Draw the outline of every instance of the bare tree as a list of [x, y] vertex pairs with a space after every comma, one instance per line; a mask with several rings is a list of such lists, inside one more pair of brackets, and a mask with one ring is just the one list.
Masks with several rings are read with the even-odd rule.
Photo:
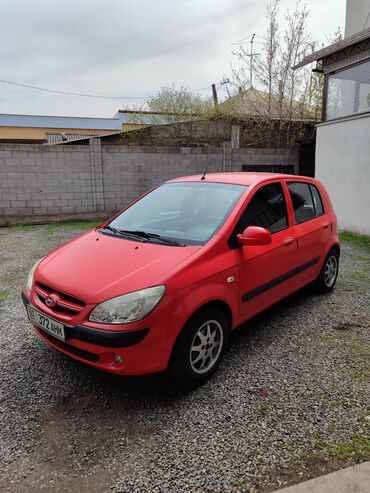
[[[253, 107], [254, 116], [259, 116], [265, 129], [268, 128], [268, 142], [271, 143], [271, 130], [277, 126], [277, 139], [278, 145], [290, 145], [292, 124], [297, 128], [297, 121], [308, 118], [308, 93], [310, 85], [309, 72], [306, 68], [301, 71], [293, 71], [291, 67], [304, 57], [309, 48], [309, 37], [306, 26], [308, 13], [307, 7], [298, 0], [293, 12], [288, 11], [284, 17], [285, 29], [282, 33], [279, 25], [280, 5], [279, 0], [275, 0], [267, 9], [267, 30], [262, 38], [264, 42], [260, 49], [261, 53], [253, 62], [254, 77], [257, 83], [255, 88], [250, 87], [248, 73], [250, 69], [251, 58], [249, 53], [242, 44], [234, 54], [239, 62], [238, 67], [233, 69], [234, 82], [237, 87], [241, 88], [246, 100], [245, 106]], [[285, 127], [284, 142], [282, 141], [283, 127]]]
[[203, 118], [209, 115], [213, 110], [213, 106], [211, 98], [203, 98], [197, 94], [193, 94], [187, 87], [183, 86], [177, 89], [174, 85], [162, 87], [159, 93], [151, 96], [147, 102], [148, 107], [150, 111], [161, 114], [161, 122], [164, 122], [174, 124], [182, 122], [188, 117], [197, 118]]
[[139, 125], [145, 120], [145, 124], [158, 125], [168, 125], [167, 130], [168, 136], [180, 145], [182, 140], [191, 141], [196, 131], [196, 123], [200, 120], [204, 120], [213, 115], [215, 112], [211, 96], [204, 98], [199, 95], [192, 92], [186, 87], [182, 86], [178, 88], [173, 84], [169, 86], [163, 86], [159, 92], [150, 96], [146, 102], [146, 106], [131, 108], [133, 111], [130, 123], [135, 123]]

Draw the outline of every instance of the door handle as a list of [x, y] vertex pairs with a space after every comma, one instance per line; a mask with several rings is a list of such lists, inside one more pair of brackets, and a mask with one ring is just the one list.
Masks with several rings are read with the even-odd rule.
[[327, 229], [330, 223], [328, 222], [323, 222], [321, 226], [322, 226], [322, 228], [326, 229], [326, 227]]
[[283, 241], [286, 246], [288, 246], [292, 244], [295, 240], [295, 238], [293, 237], [288, 237], [283, 240]]

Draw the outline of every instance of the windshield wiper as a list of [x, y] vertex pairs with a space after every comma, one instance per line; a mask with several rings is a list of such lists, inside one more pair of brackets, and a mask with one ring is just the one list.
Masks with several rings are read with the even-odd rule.
[[147, 240], [154, 239], [167, 244], [171, 245], [184, 247], [185, 245], [177, 241], [164, 238], [161, 235], [153, 233], [149, 233], [144, 231], [128, 230], [117, 229], [109, 225], [105, 225], [102, 229], [106, 229], [113, 232], [115, 234], [125, 236], [131, 236], [139, 238], [140, 240], [144, 239]]
[[159, 234], [151, 233], [143, 231], [120, 230], [119, 231], [118, 229], [118, 233], [126, 234], [130, 234], [134, 236], [136, 236], [147, 239], [147, 240], [152, 239], [154, 239], [170, 245], [179, 246], [183, 247], [185, 245], [175, 240], [172, 240], [164, 238], [160, 235]]
[[119, 233], [117, 229], [113, 227], [109, 226], [111, 225], [107, 225], [102, 228], [101, 229], [112, 231], [113, 233], [117, 234]]
[[141, 240], [144, 238], [144, 239], [148, 239], [149, 238], [141, 234], [137, 234], [137, 232], [123, 230], [117, 229], [109, 225], [107, 225], [100, 229], [111, 231], [115, 234], [123, 236], [135, 236]]

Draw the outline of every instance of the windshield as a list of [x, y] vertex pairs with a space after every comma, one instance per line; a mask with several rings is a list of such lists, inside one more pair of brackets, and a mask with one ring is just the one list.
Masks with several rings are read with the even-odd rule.
[[143, 232], [158, 235], [162, 238], [178, 241], [186, 245], [195, 245], [202, 244], [212, 237], [222, 224], [246, 188], [246, 186], [220, 183], [194, 182], [177, 182], [162, 185], [145, 196], [113, 220], [108, 226], [117, 230]]

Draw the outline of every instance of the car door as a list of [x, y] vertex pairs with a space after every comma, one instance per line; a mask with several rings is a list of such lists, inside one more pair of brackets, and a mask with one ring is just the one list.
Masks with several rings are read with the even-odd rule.
[[[297, 243], [295, 237], [294, 227], [290, 227], [286, 196], [287, 192], [286, 187], [282, 185], [281, 181], [274, 181], [259, 186], [247, 203], [229, 241], [229, 246], [234, 250], [235, 262], [238, 266], [239, 301], [238, 318], [237, 323], [240, 323], [273, 304], [296, 289], [296, 282], [293, 274], [297, 261]], [[271, 244], [260, 246], [239, 246], [236, 241], [236, 234], [240, 233], [247, 227], [252, 225], [264, 227], [270, 231], [272, 239]]]
[[294, 213], [295, 231], [298, 248], [298, 253], [297, 257], [299, 261], [297, 266], [300, 271], [302, 284], [305, 284], [315, 279], [319, 273], [321, 261], [326, 252], [327, 245], [331, 234], [330, 224], [325, 215], [323, 204], [319, 191], [313, 183], [301, 181], [287, 181], [287, 186], [289, 191], [290, 199]]

